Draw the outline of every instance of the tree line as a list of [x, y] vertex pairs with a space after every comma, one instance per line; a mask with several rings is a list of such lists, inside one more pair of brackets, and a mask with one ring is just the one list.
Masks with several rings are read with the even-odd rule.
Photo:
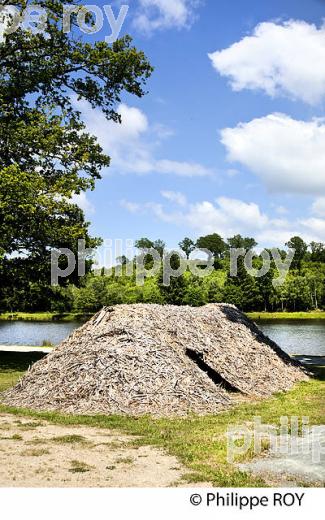
[[[214, 271], [204, 278], [194, 276], [189, 270], [179, 277], [172, 278], [170, 286], [163, 285], [162, 270], [154, 276], [145, 279], [143, 286], [136, 285], [136, 258], [118, 257], [116, 266], [108, 270], [104, 268], [98, 269], [94, 266], [88, 272], [86, 276], [77, 281], [63, 278], [61, 287], [52, 287], [42, 281], [30, 281], [23, 286], [1, 287], [1, 310], [20, 311], [95, 312], [105, 305], [113, 305], [127, 303], [152, 303], [199, 306], [209, 303], [222, 302], [234, 304], [244, 311], [305, 311], [325, 308], [325, 245], [320, 243], [306, 244], [301, 237], [293, 237], [285, 246], [296, 251], [284, 284], [278, 287], [272, 283], [277, 274], [275, 265], [271, 265], [270, 271], [260, 278], [255, 278], [248, 273], [244, 265], [243, 258], [239, 258], [237, 277], [230, 276], [230, 259], [229, 252], [231, 248], [254, 250], [257, 246], [255, 239], [238, 235], [225, 240], [216, 233], [201, 237], [195, 241], [186, 236], [178, 245], [188, 259], [195, 249], [209, 249], [213, 255]], [[154, 247], [163, 258], [166, 248], [164, 241], [142, 238], [134, 242], [139, 255], [145, 255], [145, 268], [150, 269], [152, 265], [152, 257], [145, 253]], [[260, 268], [262, 261], [261, 254], [255, 254], [254, 267]], [[178, 268], [179, 259], [175, 256], [172, 260], [174, 269]], [[288, 250], [284, 249], [279, 252], [286, 256]], [[133, 264], [130, 276], [130, 263]]]

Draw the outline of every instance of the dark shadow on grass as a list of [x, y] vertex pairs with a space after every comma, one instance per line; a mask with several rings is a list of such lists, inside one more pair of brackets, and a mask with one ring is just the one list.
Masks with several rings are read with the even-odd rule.
[[47, 354], [40, 352], [0, 352], [0, 370], [13, 371], [26, 371], [32, 365], [47, 355]]
[[304, 355], [306, 356], [298, 355], [294, 356], [294, 358], [300, 361], [305, 368], [313, 375], [315, 379], [317, 379], [321, 381], [325, 381], [325, 356], [312, 356]]
[[305, 367], [308, 371], [313, 377], [313, 378], [318, 380], [321, 381], [325, 381], [325, 367], [323, 366], [311, 365], [307, 364], [309, 365], [304, 365]]

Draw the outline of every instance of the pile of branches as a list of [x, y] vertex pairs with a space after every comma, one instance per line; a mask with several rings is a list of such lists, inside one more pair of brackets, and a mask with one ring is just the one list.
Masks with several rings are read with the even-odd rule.
[[308, 378], [298, 363], [294, 361], [266, 336], [234, 306], [222, 304], [212, 304], [199, 308], [137, 304], [104, 308], [88, 322], [74, 332], [45, 358], [35, 364], [15, 387], [3, 394], [2, 401], [9, 405], [41, 410], [57, 410], [70, 413], [96, 413], [138, 415], [149, 414], [159, 416], [185, 415], [190, 412], [200, 414], [215, 413], [231, 406], [239, 393], [263, 397], [269, 396], [273, 393], [290, 389], [297, 382]]

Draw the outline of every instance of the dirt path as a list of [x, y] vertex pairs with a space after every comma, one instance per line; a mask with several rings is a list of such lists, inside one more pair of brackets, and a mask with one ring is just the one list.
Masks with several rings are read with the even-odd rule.
[[114, 431], [80, 426], [59, 426], [38, 420], [4, 414], [0, 414], [0, 487], [166, 487], [185, 484], [181, 479], [186, 470], [180, 466], [176, 458], [168, 455], [162, 450], [148, 446], [138, 447], [134, 445], [135, 437], [120, 435]]

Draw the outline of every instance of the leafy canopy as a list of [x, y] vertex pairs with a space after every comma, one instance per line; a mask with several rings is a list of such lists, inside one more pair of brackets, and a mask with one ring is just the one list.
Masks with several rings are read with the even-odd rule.
[[[61, 25], [63, 4], [76, 4], [75, 0], [40, 0], [36, 3], [47, 10], [48, 18], [45, 31], [36, 34], [20, 29], [6, 36], [6, 41], [0, 45], [0, 223], [1, 227], [0, 244], [0, 255], [23, 251], [27, 255], [44, 255], [52, 248], [69, 247], [75, 251], [77, 238], [85, 238], [87, 247], [96, 245], [100, 241], [89, 238], [88, 225], [81, 210], [71, 202], [71, 196], [87, 189], [93, 189], [103, 167], [107, 167], [110, 162], [95, 138], [87, 132], [80, 112], [76, 107], [76, 101], [88, 102], [92, 108], [100, 109], [108, 119], [119, 123], [121, 119], [117, 107], [124, 92], [140, 97], [144, 95], [144, 86], [153, 69], [143, 53], [132, 46], [131, 38], [127, 35], [111, 45], [101, 41], [90, 44], [81, 40], [74, 25], [71, 33], [67, 34], [62, 31]], [[2, 5], [10, 4], [22, 9], [32, 5], [32, 1], [3, 0]]]

